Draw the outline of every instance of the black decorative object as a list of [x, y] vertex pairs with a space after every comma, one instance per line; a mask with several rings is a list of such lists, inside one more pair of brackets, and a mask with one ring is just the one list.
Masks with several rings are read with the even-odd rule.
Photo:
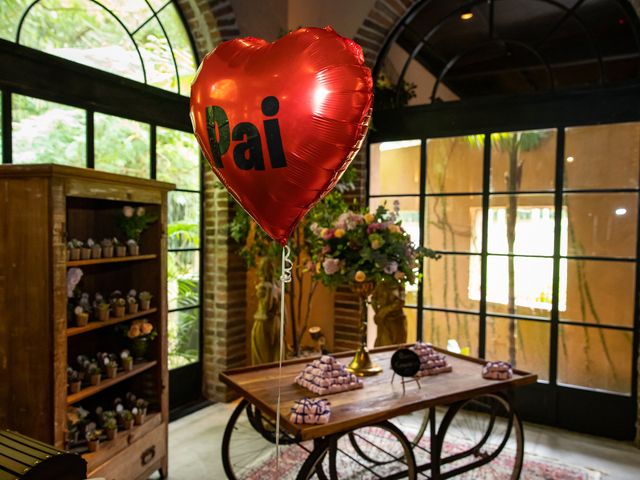
[[405, 390], [405, 383], [409, 381], [415, 381], [420, 389], [421, 387], [417, 374], [420, 369], [420, 358], [416, 352], [407, 348], [400, 348], [391, 356], [391, 367], [394, 373], [391, 382], [393, 383], [396, 374], [402, 378], [401, 382], [404, 396]]

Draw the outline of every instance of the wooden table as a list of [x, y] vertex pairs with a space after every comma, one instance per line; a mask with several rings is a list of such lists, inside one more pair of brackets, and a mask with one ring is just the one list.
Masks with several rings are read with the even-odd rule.
[[[371, 357], [385, 370], [377, 376], [363, 378], [365, 388], [325, 396], [331, 403], [331, 417], [329, 423], [322, 425], [297, 425], [289, 421], [290, 410], [295, 400], [314, 394], [294, 383], [294, 379], [312, 358], [284, 362], [281, 376], [281, 443], [296, 443], [313, 440], [314, 448], [300, 470], [297, 478], [304, 479], [317, 475], [321, 479], [326, 478], [327, 467], [320, 466], [332, 458], [331, 449], [337, 449], [338, 439], [349, 434], [353, 444], [353, 432], [372, 425], [382, 425], [396, 437], [400, 443], [407, 444], [414, 450], [421, 440], [409, 441], [401, 431], [399, 436], [396, 428], [389, 427], [389, 419], [421, 410], [426, 410], [425, 420], [430, 420], [430, 461], [423, 465], [415, 465], [414, 455], [408, 452], [401, 461], [407, 467], [402, 475], [396, 474], [384, 478], [416, 477], [419, 472], [430, 471], [429, 478], [447, 478], [459, 473], [455, 470], [443, 471], [442, 465], [458, 462], [461, 458], [458, 451], [453, 460], [443, 454], [447, 432], [459, 411], [482, 410], [482, 401], [473, 405], [474, 399], [492, 399], [495, 404], [484, 418], [488, 426], [487, 437], [498, 424], [497, 417], [503, 419], [506, 438], [494, 456], [488, 453], [476, 463], [481, 467], [499, 455], [512, 432], [519, 436], [517, 448], [521, 451], [523, 442], [520, 422], [512, 407], [509, 392], [516, 387], [534, 383], [538, 376], [515, 369], [512, 379], [499, 381], [482, 379], [481, 371], [485, 361], [443, 351], [453, 368], [451, 373], [425, 377], [420, 380], [420, 388], [414, 383], [407, 384], [405, 394], [398, 378], [391, 382], [390, 357], [399, 346], [374, 349]], [[225, 371], [220, 376], [221, 380], [240, 394], [243, 399], [230, 419], [225, 437], [231, 436], [240, 415], [245, 409], [253, 427], [262, 430], [265, 425], [269, 426], [275, 415], [277, 405], [279, 373], [277, 363]], [[223, 444], [223, 460], [228, 478], [237, 478], [229, 459], [229, 437]], [[464, 450], [469, 455], [478, 456], [486, 442], [486, 438], [478, 444]], [[436, 408], [445, 405], [448, 409], [436, 430]], [[354, 352], [335, 355], [344, 365]], [[514, 467], [512, 478], [518, 478], [521, 466], [521, 457]], [[272, 431], [271, 440], [275, 441], [275, 429], [271, 427], [260, 433], [266, 438], [266, 431]], [[496, 410], [499, 403], [504, 407], [501, 411]]]

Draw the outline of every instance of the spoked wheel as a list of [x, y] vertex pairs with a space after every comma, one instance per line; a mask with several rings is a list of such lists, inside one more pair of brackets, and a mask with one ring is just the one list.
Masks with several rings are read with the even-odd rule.
[[488, 478], [518, 479], [522, 468], [524, 440], [521, 422], [508, 401], [500, 395], [486, 394], [451, 407], [441, 423], [439, 435], [442, 437], [440, 471], [445, 479], [452, 477], [477, 480]]
[[351, 480], [407, 478], [416, 479], [416, 467], [411, 445], [401, 431], [395, 426], [389, 422], [382, 423], [358, 429], [352, 432], [333, 436], [325, 442], [323, 448], [318, 448], [308, 457], [296, 480], [307, 480], [313, 478], [314, 472], [328, 472], [330, 480]]
[[[222, 444], [222, 457], [224, 470], [228, 478], [232, 480], [242, 480], [254, 474], [258, 468], [268, 462], [270, 458], [275, 456], [275, 420], [265, 415], [258, 409], [243, 399], [233, 412], [225, 429]], [[280, 444], [286, 448], [301, 448], [307, 450], [303, 445], [286, 447], [296, 442], [292, 436], [281, 430], [280, 435]]]

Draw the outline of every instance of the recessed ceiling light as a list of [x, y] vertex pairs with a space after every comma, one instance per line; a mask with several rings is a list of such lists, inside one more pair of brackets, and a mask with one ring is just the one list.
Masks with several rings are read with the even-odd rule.
[[460, 16], [461, 20], [466, 21], [472, 19], [474, 15], [470, 10], [463, 12]]
[[566, 161], [569, 163], [572, 163], [574, 161], [574, 157], [572, 156], [568, 156], [570, 157], [567, 157]]
[[627, 209], [625, 208], [618, 208], [615, 210], [615, 214], [619, 216], [625, 215], [627, 213]]

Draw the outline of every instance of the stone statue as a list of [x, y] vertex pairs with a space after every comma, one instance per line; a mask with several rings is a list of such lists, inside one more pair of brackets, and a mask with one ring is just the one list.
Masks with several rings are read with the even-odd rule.
[[405, 294], [404, 287], [391, 282], [383, 282], [378, 284], [371, 297], [371, 303], [375, 313], [374, 320], [377, 326], [377, 336], [375, 342], [375, 346], [381, 346], [405, 343], [407, 339], [407, 320], [403, 310], [405, 302]]
[[278, 316], [279, 306], [278, 297], [279, 289], [273, 284], [274, 276], [273, 265], [268, 258], [263, 257], [258, 260], [257, 275], [258, 282], [255, 287], [257, 304], [251, 335], [251, 355], [252, 365], [277, 361], [279, 356], [279, 339]]

